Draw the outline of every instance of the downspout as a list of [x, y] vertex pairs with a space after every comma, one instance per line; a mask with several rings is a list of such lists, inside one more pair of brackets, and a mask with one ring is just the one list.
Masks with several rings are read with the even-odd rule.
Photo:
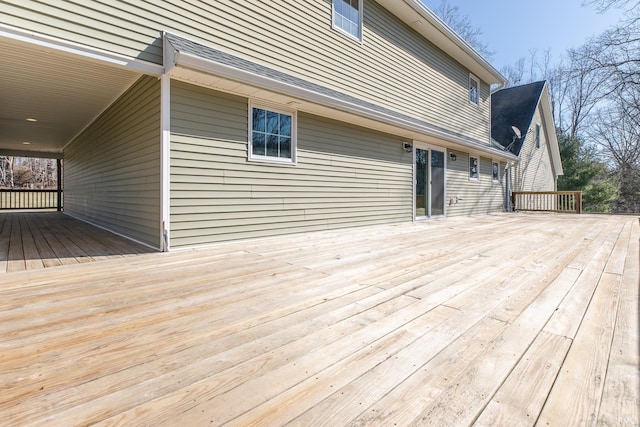
[[160, 178], [160, 204], [160, 247], [162, 252], [167, 252], [170, 247], [170, 104], [170, 77], [167, 75], [169, 58], [168, 51], [168, 44], [163, 33], [163, 62], [164, 68], [163, 73], [160, 77], [160, 96], [161, 100], [160, 113], [161, 117], [160, 124], [161, 130], [160, 139], [160, 161], [161, 165]]
[[511, 185], [511, 163], [507, 163], [505, 181], [505, 208], [506, 212], [512, 212], [513, 210], [511, 204], [511, 196], [512, 192]]
[[160, 205], [161, 213], [161, 240], [160, 245], [162, 253], [169, 251], [169, 228], [170, 224], [169, 217], [169, 193], [169, 187], [170, 177], [169, 179], [170, 163], [169, 159], [170, 153], [170, 77], [165, 74], [160, 77], [161, 95], [161, 148], [160, 152], [161, 170], [160, 176], [161, 182], [161, 207]]

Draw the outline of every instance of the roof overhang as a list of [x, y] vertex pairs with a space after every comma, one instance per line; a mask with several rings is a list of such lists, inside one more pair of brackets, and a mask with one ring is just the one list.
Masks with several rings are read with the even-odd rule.
[[165, 73], [171, 78], [253, 99], [287, 105], [297, 110], [355, 124], [410, 139], [439, 144], [448, 148], [469, 150], [475, 152], [484, 153], [489, 157], [515, 161], [517, 156], [494, 147], [488, 141], [482, 141], [432, 124], [428, 122], [317, 84], [256, 63], [229, 53], [218, 50], [166, 32], [164, 38]]
[[445, 23], [433, 12], [424, 5], [421, 0], [375, 0], [380, 4], [421, 35], [471, 71], [476, 76], [489, 84], [506, 84], [507, 79], [462, 38]]

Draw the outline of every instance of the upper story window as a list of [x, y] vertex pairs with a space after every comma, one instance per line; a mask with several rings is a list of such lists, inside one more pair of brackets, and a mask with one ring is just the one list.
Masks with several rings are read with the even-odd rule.
[[255, 160], [282, 163], [295, 164], [296, 150], [296, 113], [292, 111], [281, 110], [252, 104], [250, 107], [249, 133], [250, 137], [249, 150], [249, 160]]
[[480, 166], [479, 162], [479, 158], [475, 156], [470, 156], [469, 159], [469, 179], [472, 180], [479, 180], [479, 170]]
[[541, 144], [541, 128], [540, 124], [536, 124], [535, 132], [535, 138], [536, 148], [540, 148]]
[[492, 180], [494, 183], [498, 183], [500, 180], [500, 176], [499, 163], [495, 161], [493, 161], [492, 164]]
[[332, 17], [333, 27], [345, 33], [359, 41], [362, 41], [362, 0], [332, 0]]
[[469, 102], [475, 105], [479, 105], [479, 90], [480, 86], [479, 81], [475, 76], [471, 75], [469, 75]]

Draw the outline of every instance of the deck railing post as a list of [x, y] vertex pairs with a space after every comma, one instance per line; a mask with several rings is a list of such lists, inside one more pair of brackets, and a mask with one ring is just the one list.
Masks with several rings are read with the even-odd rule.
[[582, 192], [579, 191], [575, 193], [576, 203], [576, 211], [579, 215], [582, 211]]
[[63, 206], [62, 199], [62, 163], [61, 159], [57, 159], [57, 211], [62, 211]]

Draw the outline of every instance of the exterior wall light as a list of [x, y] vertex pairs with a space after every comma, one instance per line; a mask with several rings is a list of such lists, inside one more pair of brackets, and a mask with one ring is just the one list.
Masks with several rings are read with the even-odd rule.
[[403, 148], [406, 153], [411, 153], [413, 148], [411, 144], [406, 142], [403, 143]]
[[453, 152], [449, 154], [450, 160], [451, 161], [456, 161], [457, 159], [457, 155]]

